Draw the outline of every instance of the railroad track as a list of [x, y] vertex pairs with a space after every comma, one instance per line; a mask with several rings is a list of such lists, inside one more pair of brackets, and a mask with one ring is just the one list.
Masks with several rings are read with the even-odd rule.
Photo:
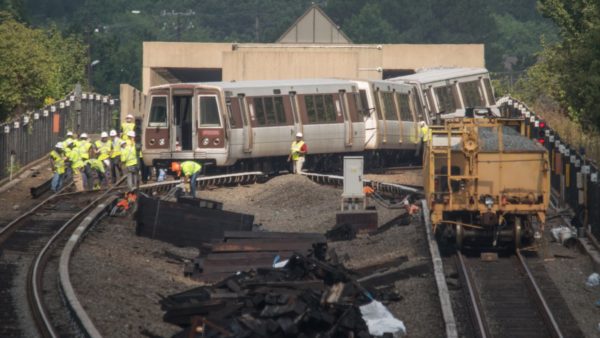
[[[559, 292], [549, 279], [539, 280], [535, 278], [524, 254], [518, 251], [513, 255], [490, 260], [484, 260], [479, 257], [468, 257], [457, 251], [456, 258], [460, 276], [471, 314], [471, 321], [477, 337], [583, 337], [583, 333], [577, 326]], [[556, 312], [560, 312], [560, 317], [555, 316]]]
[[0, 337], [32, 337], [39, 336], [48, 337], [87, 336], [89, 335], [76, 324], [80, 321], [64, 306], [58, 278], [58, 260], [57, 249], [60, 245], [85, 216], [109, 194], [114, 193], [113, 188], [106, 191], [55, 194], [49, 197], [10, 223], [0, 230], [0, 305]]

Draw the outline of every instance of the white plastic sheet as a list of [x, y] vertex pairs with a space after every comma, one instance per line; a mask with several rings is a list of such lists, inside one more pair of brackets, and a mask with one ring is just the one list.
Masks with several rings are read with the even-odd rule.
[[390, 333], [395, 337], [403, 337], [406, 333], [406, 329], [402, 321], [395, 318], [383, 304], [374, 300], [373, 301], [360, 307], [361, 314], [367, 325], [371, 335], [377, 336], [381, 336], [386, 333]]
[[600, 285], [600, 276], [599, 274], [594, 272], [589, 276], [586, 282], [586, 286], [590, 287], [594, 287]]

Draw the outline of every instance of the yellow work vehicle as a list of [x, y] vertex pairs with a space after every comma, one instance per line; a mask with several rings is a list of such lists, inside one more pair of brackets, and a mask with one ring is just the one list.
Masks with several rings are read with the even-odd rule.
[[526, 137], [524, 121], [520, 119], [505, 119], [489, 117], [447, 119], [442, 126], [431, 126], [431, 137], [425, 151], [423, 164], [425, 193], [433, 227], [438, 238], [455, 242], [457, 247], [494, 247], [499, 248], [523, 246], [533, 242], [536, 232], [543, 229], [549, 202], [550, 178], [548, 152], [542, 145]]

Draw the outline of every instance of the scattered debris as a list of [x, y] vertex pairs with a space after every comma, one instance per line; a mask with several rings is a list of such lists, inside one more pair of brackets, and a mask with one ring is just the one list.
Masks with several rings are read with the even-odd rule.
[[136, 216], [137, 225], [136, 230], [137, 235], [161, 240], [179, 246], [201, 247], [204, 242], [222, 241], [225, 231], [252, 231], [254, 216], [252, 215], [195, 206], [181, 203], [171, 202], [140, 196]]
[[406, 329], [403, 322], [394, 317], [384, 305], [377, 301], [373, 301], [368, 304], [359, 307], [363, 318], [367, 324], [370, 334], [376, 336], [381, 336], [391, 333], [392, 337], [399, 337], [406, 334]]
[[[293, 254], [284, 268], [274, 269], [258, 269], [234, 274], [211, 286], [203, 286], [164, 298], [160, 303], [165, 312], [164, 321], [183, 327], [180, 336], [191, 336], [203, 334], [208, 337], [249, 337], [253, 336], [274, 337], [294, 336], [309, 337], [348, 337], [369, 337], [369, 330], [359, 307], [371, 303], [372, 299], [368, 290], [358, 283], [343, 266], [330, 264], [313, 257]], [[390, 332], [398, 332], [398, 323], [394, 321], [394, 326], [389, 326]], [[383, 305], [370, 305], [381, 314]]]
[[590, 287], [594, 287], [600, 285], [600, 276], [599, 274], [594, 272], [589, 276], [588, 277], [586, 282], [586, 286]]
[[567, 226], [560, 226], [550, 229], [551, 233], [554, 240], [563, 245], [567, 247], [571, 247], [575, 244], [577, 236], [576, 230], [571, 227]]

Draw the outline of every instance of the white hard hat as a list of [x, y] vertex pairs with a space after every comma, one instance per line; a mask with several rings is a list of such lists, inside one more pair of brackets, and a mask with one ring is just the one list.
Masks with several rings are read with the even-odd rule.
[[71, 131], [67, 131], [66, 136], [73, 136], [73, 132]]
[[425, 121], [421, 121], [420, 120], [419, 125], [424, 126], [426, 124]]
[[70, 139], [69, 139], [65, 141], [66, 145], [69, 146], [73, 144], [73, 141]]
[[120, 144], [122, 145], [127, 143], [127, 141], [125, 140], [121, 140]]
[[127, 134], [127, 136], [131, 137], [135, 137], [136, 136], [135, 131], [128, 131]]
[[112, 131], [111, 129], [109, 134], [112, 138], [112, 136], [116, 136], [117, 134], [115, 130], [113, 129]]
[[80, 136], [80, 138], [88, 138], [88, 137], [87, 133], [82, 133]]
[[129, 118], [133, 119], [134, 118], [132, 114], [128, 114], [126, 117], [126, 119], [130, 119]]
[[299, 131], [296, 135], [296, 137], [298, 137], [302, 138], [303, 136], [304, 135], [300, 132]]
[[64, 149], [63, 143], [62, 142], [59, 142], [54, 146], [59, 149]]
[[101, 134], [101, 138], [107, 138], [108, 136], [109, 135], [105, 132], [102, 132]]

